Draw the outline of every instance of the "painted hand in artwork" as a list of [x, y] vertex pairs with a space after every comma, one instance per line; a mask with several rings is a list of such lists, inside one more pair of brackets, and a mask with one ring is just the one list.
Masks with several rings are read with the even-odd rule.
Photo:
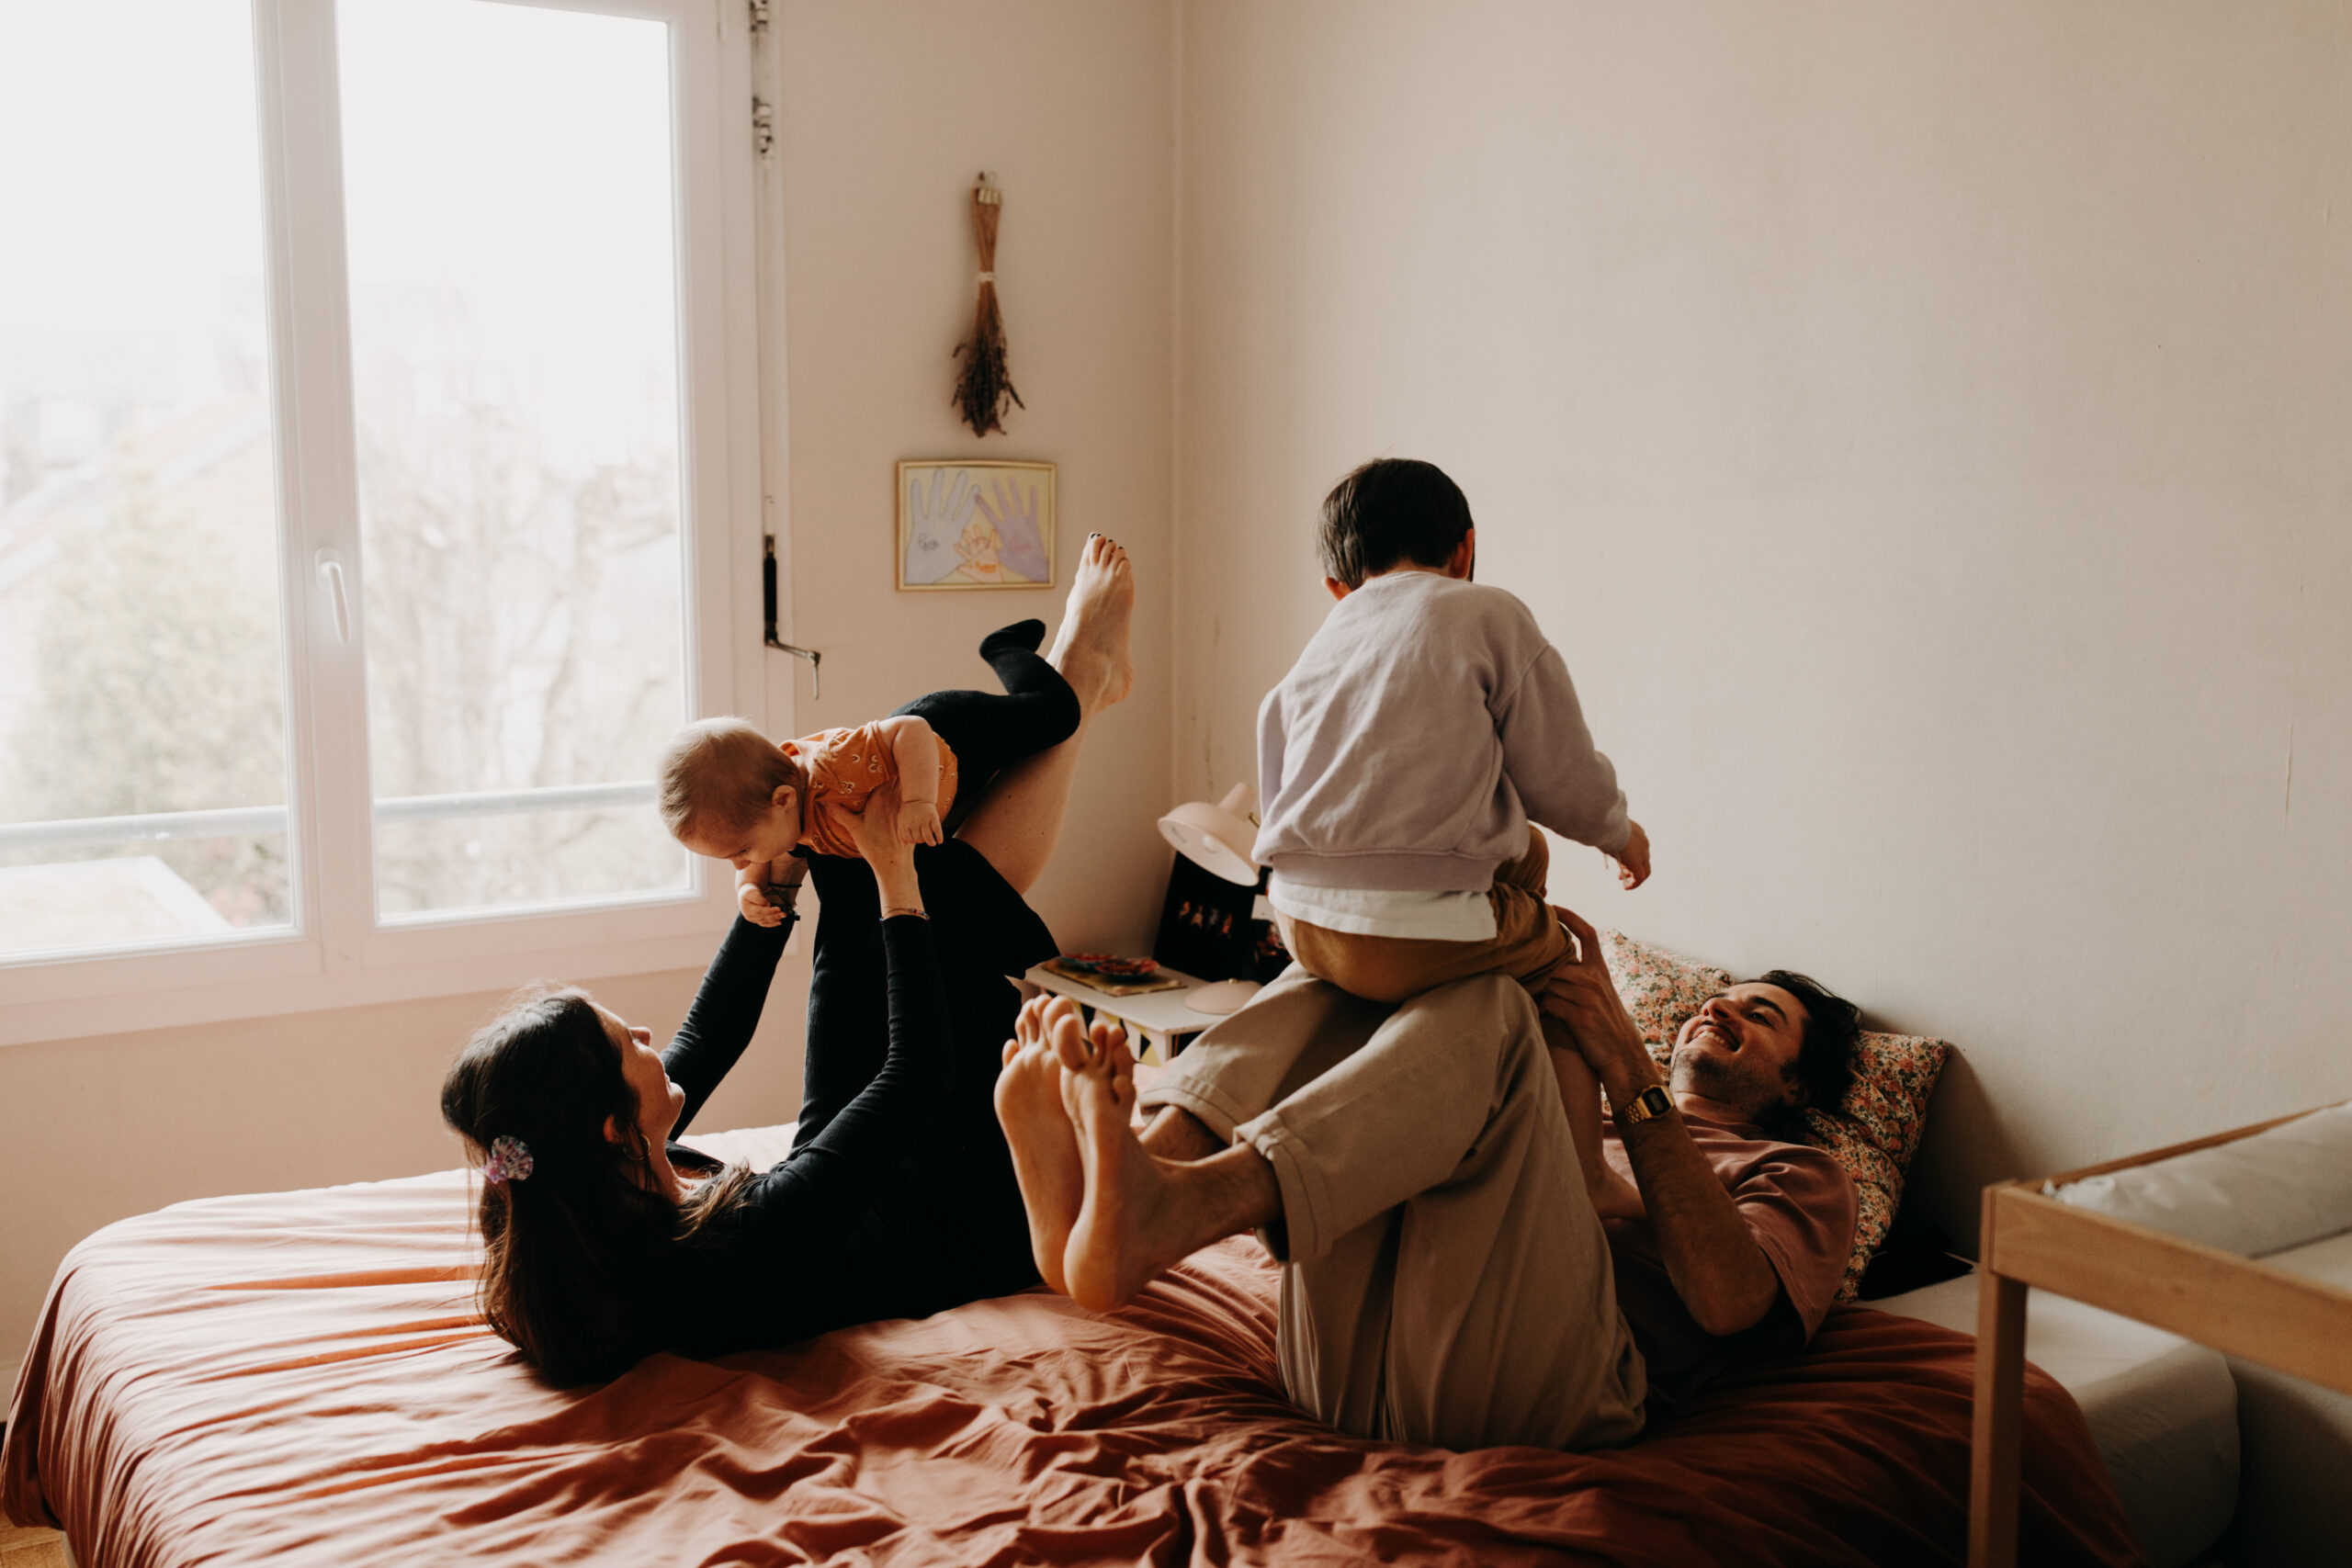
[[954, 469], [952, 485], [946, 468], [932, 469], [928, 493], [921, 475], [910, 476], [908, 482], [908, 510], [910, 525], [903, 571], [903, 581], [922, 584], [934, 583], [956, 570], [960, 562], [954, 548], [979, 498], [969, 470]]
[[996, 528], [1000, 541], [1000, 561], [1004, 574], [1036, 582], [1046, 582], [1051, 577], [1050, 564], [1046, 558], [1037, 518], [1038, 487], [1034, 481], [1010, 480], [1001, 475], [991, 479], [989, 492], [977, 498], [978, 509]]

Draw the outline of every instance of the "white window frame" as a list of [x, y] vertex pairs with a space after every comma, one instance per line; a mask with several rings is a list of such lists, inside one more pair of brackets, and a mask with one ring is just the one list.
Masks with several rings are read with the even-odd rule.
[[[293, 928], [142, 948], [0, 961], [0, 1044], [505, 988], [540, 976], [579, 979], [700, 965], [736, 911], [730, 877], [697, 859], [686, 890], [570, 904], [548, 911], [462, 911], [380, 922], [374, 908], [364, 637], [334, 0], [254, 0], [281, 547], [280, 593], [288, 722]], [[665, 21], [670, 31], [680, 310], [686, 705], [695, 716], [769, 710], [761, 588], [764, 498], [763, 390], [781, 405], [781, 367], [766, 351], [766, 301], [775, 299], [773, 171], [754, 152], [752, 107], [766, 43], [742, 0], [519, 0], [520, 4]], [[345, 645], [315, 560], [326, 549], [339, 558], [351, 634]], [[777, 692], [789, 723], [789, 677]]]

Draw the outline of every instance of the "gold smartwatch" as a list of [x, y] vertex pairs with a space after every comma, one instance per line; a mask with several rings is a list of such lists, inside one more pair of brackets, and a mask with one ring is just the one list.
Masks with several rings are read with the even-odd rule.
[[1671, 1100], [1664, 1087], [1653, 1085], [1627, 1102], [1620, 1111], [1620, 1117], [1629, 1126], [1658, 1117], [1673, 1108]]

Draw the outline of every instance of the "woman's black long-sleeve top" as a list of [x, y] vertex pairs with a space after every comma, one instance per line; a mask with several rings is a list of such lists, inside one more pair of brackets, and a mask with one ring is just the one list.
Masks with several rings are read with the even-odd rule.
[[[881, 921], [888, 1004], [888, 1049], [879, 1070], [813, 1139], [752, 1181], [739, 1199], [680, 1245], [678, 1273], [659, 1342], [694, 1355], [788, 1344], [843, 1325], [928, 1313], [946, 1304], [937, 1231], [955, 1208], [952, 1191], [926, 1190], [918, 1159], [936, 1122], [945, 1089], [949, 1032], [944, 990], [931, 922], [916, 915]], [[687, 1125], [748, 1045], [792, 922], [763, 929], [738, 919], [711, 964], [686, 1021], [663, 1054], [665, 1071], [686, 1095], [677, 1126]], [[673, 1143], [673, 1159], [685, 1168], [708, 1168], [707, 1157]], [[953, 1301], [972, 1299], [968, 1285]]]

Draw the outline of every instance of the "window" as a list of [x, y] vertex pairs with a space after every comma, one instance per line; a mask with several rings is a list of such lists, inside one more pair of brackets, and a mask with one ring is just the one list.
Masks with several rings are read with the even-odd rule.
[[692, 961], [732, 908], [730, 890], [670, 842], [651, 810], [650, 761], [663, 737], [694, 713], [761, 709], [761, 656], [737, 634], [759, 547], [756, 358], [726, 326], [755, 321], [748, 23], [719, 0], [127, 0], [108, 6], [7, 4], [0, 17], [0, 1040], [505, 984], [542, 968], [583, 975]]

